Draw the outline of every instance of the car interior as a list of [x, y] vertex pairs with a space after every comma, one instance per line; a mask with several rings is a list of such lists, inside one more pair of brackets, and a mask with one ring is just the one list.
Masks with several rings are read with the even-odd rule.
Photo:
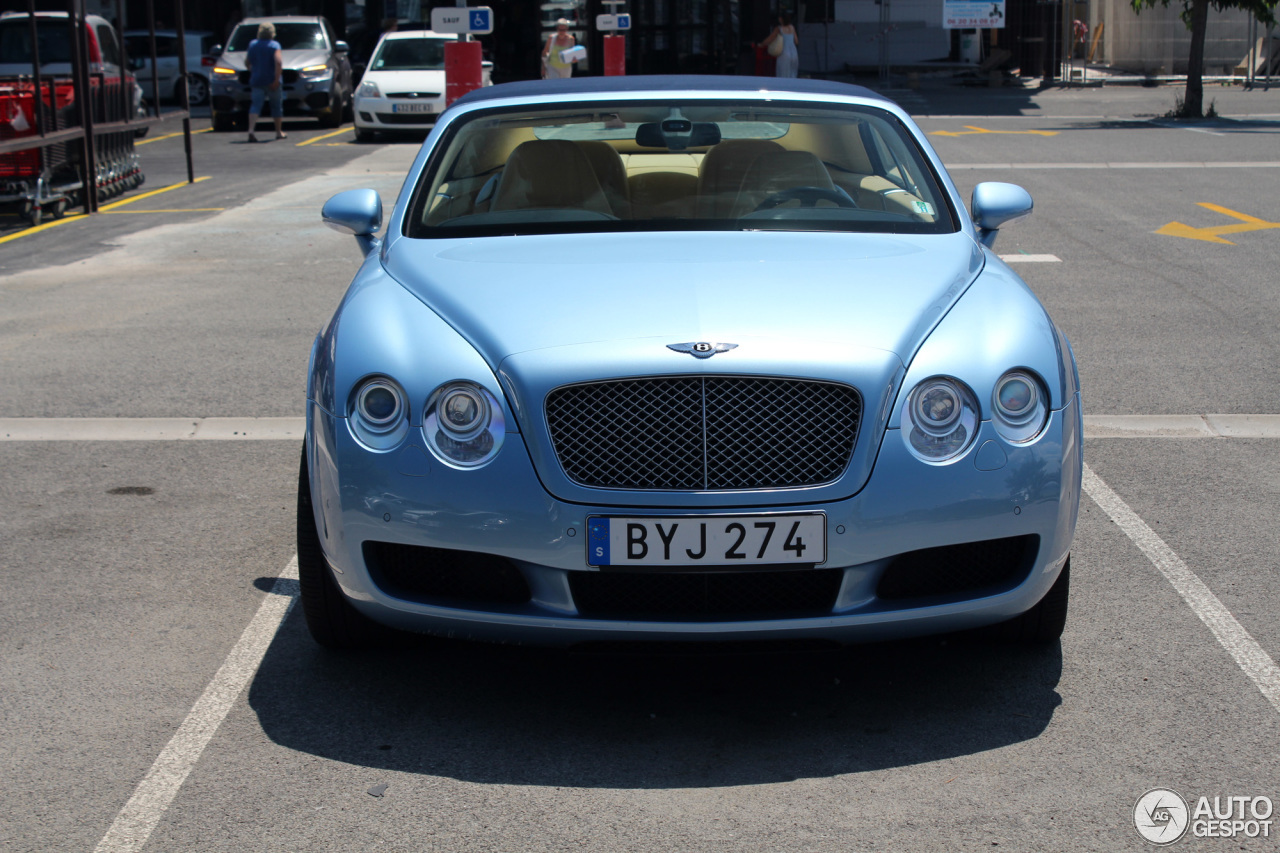
[[605, 113], [599, 110], [480, 114], [455, 126], [422, 177], [407, 232], [411, 236], [457, 236], [458, 229], [486, 233], [600, 230], [789, 228], [815, 230], [945, 233], [956, 230], [954, 217], [930, 167], [906, 129], [884, 110], [829, 110], [740, 104], [728, 106], [646, 106]]

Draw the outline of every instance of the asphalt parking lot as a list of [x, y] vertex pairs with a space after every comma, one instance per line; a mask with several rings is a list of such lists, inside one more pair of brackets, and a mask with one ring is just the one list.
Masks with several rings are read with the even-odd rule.
[[[152, 138], [139, 150], [149, 181], [110, 212], [28, 232], [0, 217], [0, 494], [0, 778], [5, 779], [0, 841], [5, 850], [808, 851], [897, 850], [1117, 851], [1150, 849], [1134, 829], [1134, 804], [1152, 788], [1248, 809], [1280, 801], [1280, 540], [1280, 399], [1274, 367], [1280, 357], [1279, 92], [1207, 91], [1222, 119], [1186, 124], [1164, 119], [1179, 91], [1167, 88], [1000, 90], [930, 87], [889, 92], [914, 113], [965, 196], [979, 180], [1021, 183], [1037, 201], [1034, 215], [1002, 232], [997, 244], [1073, 341], [1084, 390], [1088, 476], [1073, 556], [1072, 604], [1065, 638], [1053, 649], [1010, 649], [956, 636], [838, 650], [567, 652], [427, 640], [381, 655], [328, 655], [311, 643], [295, 602], [293, 517], [307, 353], [361, 259], [354, 242], [321, 225], [318, 208], [334, 192], [369, 185], [390, 205], [417, 147], [412, 141], [357, 145], [350, 135], [291, 122], [288, 141], [245, 145], [240, 134], [195, 134], [196, 184], [186, 184], [180, 137]], [[1254, 815], [1256, 834], [1183, 838], [1174, 849], [1276, 851], [1279, 819]]]

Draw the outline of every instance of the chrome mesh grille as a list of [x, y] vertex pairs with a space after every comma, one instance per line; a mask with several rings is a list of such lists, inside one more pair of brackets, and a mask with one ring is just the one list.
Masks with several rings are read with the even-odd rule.
[[863, 405], [858, 391], [846, 385], [805, 380], [752, 377], [678, 376], [581, 384], [557, 388], [547, 396], [546, 413], [553, 447], [568, 478], [588, 487], [647, 490], [712, 491], [797, 487], [823, 484], [837, 479], [849, 462], [860, 424]]

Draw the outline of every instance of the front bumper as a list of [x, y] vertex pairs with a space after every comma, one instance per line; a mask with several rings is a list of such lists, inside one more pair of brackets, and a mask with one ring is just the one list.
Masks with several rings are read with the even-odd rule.
[[[331, 106], [334, 77], [324, 78], [300, 78], [295, 81], [282, 84], [282, 96], [284, 113], [290, 115], [317, 115], [327, 112]], [[252, 89], [249, 85], [241, 83], [238, 79], [229, 81], [215, 78], [211, 84], [211, 108], [216, 113], [247, 113], [251, 103]]]
[[445, 107], [445, 98], [441, 94], [438, 98], [400, 99], [381, 97], [377, 98], [357, 96], [354, 105], [354, 123], [358, 129], [387, 132], [429, 130], [434, 126]]
[[[1010, 619], [1033, 607], [1053, 585], [1070, 551], [1080, 496], [1081, 422], [1078, 396], [1052, 416], [1043, 436], [1028, 446], [1001, 445], [1006, 462], [993, 467], [989, 453], [977, 464], [982, 445], [1000, 441], [988, 423], [969, 452], [951, 465], [928, 466], [911, 457], [896, 430], [886, 431], [871, 478], [858, 494], [848, 499], [819, 504], [786, 503], [741, 509], [711, 494], [705, 507], [655, 511], [607, 505], [587, 506], [556, 500], [541, 485], [519, 434], [511, 434], [491, 465], [465, 472], [444, 467], [409, 441], [390, 453], [372, 453], [353, 441], [345, 423], [312, 403], [308, 406], [308, 455], [321, 544], [338, 584], [354, 606], [372, 619], [398, 628], [468, 638], [561, 645], [604, 640], [698, 640], [819, 639], [854, 642], [961, 630]], [[598, 618], [584, 615], [575, 598], [586, 564], [586, 520], [592, 515], [696, 516], [727, 513], [823, 512], [827, 517], [827, 560], [815, 569], [836, 577], [834, 596], [819, 613], [709, 620], [655, 616]], [[528, 600], [454, 601], [399, 593], [367, 559], [366, 543], [445, 549], [497, 557], [527, 584]], [[885, 597], [882, 582], [900, 556], [993, 541], [1030, 542], [1024, 565], [1004, 582], [962, 592]]]

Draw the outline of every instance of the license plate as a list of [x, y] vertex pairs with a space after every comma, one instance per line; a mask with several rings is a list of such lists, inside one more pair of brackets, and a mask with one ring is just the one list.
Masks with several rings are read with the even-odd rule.
[[820, 513], [695, 517], [589, 517], [587, 525], [588, 564], [597, 567], [645, 566], [650, 567], [714, 567], [718, 569], [757, 565], [813, 565], [825, 562], [825, 515]]
[[430, 114], [434, 112], [432, 103], [396, 103], [392, 105], [393, 113], [409, 113]]

